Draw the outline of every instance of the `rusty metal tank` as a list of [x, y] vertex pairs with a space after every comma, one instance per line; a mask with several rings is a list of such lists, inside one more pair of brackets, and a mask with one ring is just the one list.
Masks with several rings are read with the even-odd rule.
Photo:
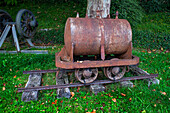
[[70, 53], [73, 43], [74, 47], [73, 54], [76, 55], [94, 55], [101, 54], [101, 47], [103, 44], [104, 48], [105, 54], [121, 54], [126, 52], [132, 40], [132, 32], [131, 27], [128, 21], [124, 19], [104, 19], [84, 18], [68, 18], [65, 26], [64, 39], [66, 50], [69, 56], [70, 56]]

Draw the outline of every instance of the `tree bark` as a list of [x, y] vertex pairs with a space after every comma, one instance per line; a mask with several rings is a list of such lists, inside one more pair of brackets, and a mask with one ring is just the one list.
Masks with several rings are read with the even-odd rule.
[[100, 14], [101, 18], [107, 18], [108, 15], [110, 15], [110, 10], [111, 0], [88, 0], [87, 7], [87, 12], [86, 12], [88, 17], [92, 18], [96, 18], [96, 11], [98, 10], [102, 12]]

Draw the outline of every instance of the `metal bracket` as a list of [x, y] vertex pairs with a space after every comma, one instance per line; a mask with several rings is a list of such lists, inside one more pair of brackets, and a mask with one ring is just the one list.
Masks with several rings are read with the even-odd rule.
[[34, 45], [31, 41], [31, 38], [27, 39], [26, 40], [31, 47], [34, 47]]
[[13, 24], [7, 24], [0, 38], [0, 49], [2, 47], [2, 43], [3, 45], [5, 38], [6, 40], [7, 35], [12, 27], [12, 31], [14, 42], [18, 53], [19, 51], [20, 53], [20, 49], [18, 40], [15, 27], [15, 23], [11, 23]]
[[105, 47], [104, 49], [105, 43], [105, 35], [104, 28], [104, 24], [102, 20], [103, 19], [99, 19], [100, 28], [101, 32], [101, 43], [100, 41], [101, 47], [101, 58], [104, 62], [105, 58]]

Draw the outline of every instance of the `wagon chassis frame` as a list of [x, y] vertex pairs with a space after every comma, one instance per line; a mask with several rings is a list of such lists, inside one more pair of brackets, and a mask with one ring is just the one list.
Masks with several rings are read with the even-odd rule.
[[61, 51], [55, 55], [56, 57], [55, 56], [56, 60], [55, 59], [56, 63], [56, 67], [67, 69], [72, 69], [87, 68], [92, 68], [105, 67], [118, 66], [122, 66], [137, 65], [139, 62], [139, 57], [135, 56], [132, 56], [132, 59], [114, 59], [114, 58], [110, 60], [103, 60], [105, 61], [101, 60], [91, 61], [90, 60], [78, 61], [77, 62], [73, 61], [67, 62], [68, 61], [63, 61], [61, 60], [63, 56], [65, 56], [66, 51], [64, 46]]

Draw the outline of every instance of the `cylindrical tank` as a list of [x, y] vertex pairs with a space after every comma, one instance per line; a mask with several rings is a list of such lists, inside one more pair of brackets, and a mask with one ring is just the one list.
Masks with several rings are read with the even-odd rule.
[[101, 42], [102, 36], [104, 39], [104, 44], [105, 54], [121, 54], [126, 52], [127, 51], [131, 41], [132, 41], [132, 32], [131, 27], [128, 21], [124, 19], [102, 19], [84, 18], [68, 18], [65, 26], [64, 39], [66, 50], [69, 56], [72, 46], [73, 43], [74, 45], [74, 55], [96, 55], [101, 53]]

